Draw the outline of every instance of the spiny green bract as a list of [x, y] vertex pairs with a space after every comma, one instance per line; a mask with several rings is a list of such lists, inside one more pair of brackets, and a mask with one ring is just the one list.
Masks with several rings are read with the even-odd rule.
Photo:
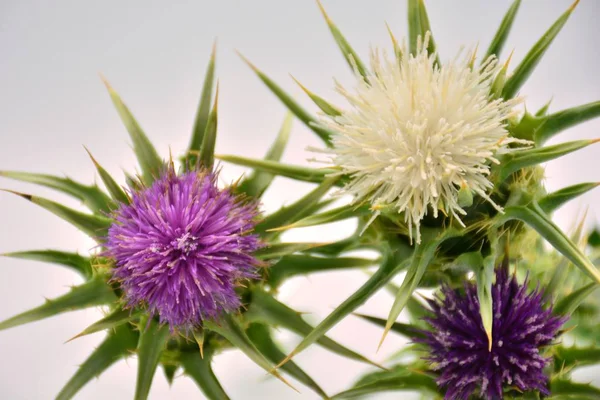
[[[370, 204], [359, 195], [353, 204], [312, 215], [280, 229], [322, 224], [357, 217], [360, 224], [355, 233], [345, 240], [319, 250], [325, 255], [340, 255], [349, 250], [376, 249], [382, 253], [379, 268], [369, 279], [310, 332], [279, 366], [283, 366], [385, 286], [394, 292], [395, 300], [387, 320], [362, 316], [384, 328], [383, 339], [390, 330], [411, 337], [413, 327], [418, 326], [426, 308], [414, 294], [418, 288], [438, 289], [442, 283], [458, 288], [465, 282], [475, 278], [481, 317], [490, 342], [494, 338], [491, 290], [494, 266], [505, 255], [513, 268], [535, 270], [532, 264], [520, 265], [521, 252], [509, 250], [533, 235], [537, 244], [533, 249], [532, 262], [540, 262], [556, 281], [564, 276], [567, 264], [578, 270], [579, 278], [573, 292], [560, 290], [553, 299], [560, 314], [597, 313], [588, 306], [593, 300], [585, 300], [600, 284], [600, 271], [578, 244], [556, 226], [551, 219], [552, 213], [562, 205], [596, 187], [597, 183], [577, 184], [549, 194], [544, 188], [542, 164], [594, 144], [596, 140], [580, 140], [548, 146], [547, 141], [564, 130], [600, 115], [600, 103], [595, 103], [551, 113], [548, 104], [534, 114], [527, 112], [506, 118], [505, 125], [510, 137], [528, 144], [520, 147], [509, 144], [510, 151], [497, 154], [497, 164], [491, 164], [488, 178], [494, 188], [485, 195], [471, 192], [468, 186], [456, 187], [458, 202], [465, 212], [461, 217], [464, 226], [451, 215], [444, 215], [445, 204], [441, 203], [439, 216], [430, 208], [421, 225], [422, 241], [414, 244], [410, 241], [411, 227], [404, 214], [388, 204]], [[303, 108], [276, 83], [257, 67], [244, 58], [256, 74], [283, 103], [323, 141], [326, 153], [336, 148], [336, 137], [346, 132], [336, 130], [350, 111], [329, 102], [300, 84], [302, 88], [320, 110], [322, 119], [316, 117]], [[429, 398], [441, 395], [423, 361], [403, 362], [390, 371], [374, 373], [359, 381], [353, 389], [337, 394], [335, 398], [350, 398], [386, 390], [420, 390]], [[490, 88], [489, 99], [511, 100], [515, 97], [577, 5], [576, 1], [544, 34], [513, 70], [506, 61], [497, 73]], [[379, 90], [387, 89], [381, 82], [380, 70], [370, 71], [318, 2], [336, 43], [365, 91], [353, 97], [339, 90], [356, 107], [363, 107], [355, 122], [365, 123], [367, 111], [375, 113], [388, 99], [381, 97], [380, 103], [361, 106], [369, 100], [364, 95], [372, 84]], [[323, 182], [329, 177], [339, 177], [335, 185], [345, 188], [356, 179], [355, 173], [345, 174], [343, 168], [333, 166], [319, 169], [268, 161], [225, 155], [222, 160], [306, 182]], [[423, 0], [408, 0], [408, 53], [390, 31], [396, 62], [401, 63], [418, 52], [423, 37], [432, 32]], [[600, 389], [571, 382], [568, 374], [551, 374], [551, 391], [558, 396], [581, 395], [596, 399]], [[505, 15], [497, 32], [481, 60], [487, 60], [490, 55], [499, 58], [521, 2], [515, 0]], [[577, 365], [573, 353], [579, 350], [551, 346], [550, 354], [555, 354], [555, 371], [565, 371], [559, 364], [562, 359], [567, 367]], [[432, 35], [426, 46], [434, 73], [442, 65], [436, 53], [436, 43]], [[400, 324], [396, 320], [406, 307], [412, 324]], [[400, 288], [388, 283], [400, 272], [406, 272]], [[597, 351], [593, 357], [586, 357], [582, 365], [598, 362]], [[541, 243], [548, 243], [555, 249], [551, 256]], [[533, 284], [547, 285], [549, 280], [530, 279]], [[350, 126], [362, 135], [367, 126]], [[570, 334], [581, 335], [584, 329], [576, 328]], [[477, 68], [474, 53], [469, 68]], [[412, 346], [400, 353], [415, 354]], [[377, 191], [380, 187], [372, 186], [370, 190]], [[402, 79], [400, 72], [393, 79]], [[324, 125], [323, 120], [336, 122]], [[362, 164], [366, 172], [370, 166]]]

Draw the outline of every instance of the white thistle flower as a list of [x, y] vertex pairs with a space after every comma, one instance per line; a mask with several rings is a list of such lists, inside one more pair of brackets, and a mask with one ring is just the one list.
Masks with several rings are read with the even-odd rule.
[[490, 94], [491, 86], [501, 67], [493, 56], [487, 59], [481, 67], [472, 67], [472, 57], [458, 55], [453, 61], [439, 66], [435, 65], [436, 55], [427, 53], [428, 34], [419, 45], [415, 56], [410, 55], [404, 44], [401, 59], [390, 59], [376, 51], [372, 51], [368, 82], [361, 77], [353, 94], [336, 82], [336, 90], [346, 98], [352, 107], [337, 117], [324, 117], [321, 122], [332, 131], [333, 149], [321, 150], [329, 155], [330, 162], [353, 178], [341, 192], [353, 195], [356, 201], [369, 200], [375, 210], [385, 207], [389, 207], [403, 214], [412, 238], [412, 230], [416, 228], [416, 241], [420, 242], [420, 222], [430, 209], [436, 218], [439, 210], [454, 217], [462, 224], [460, 216], [467, 214], [458, 201], [459, 190], [463, 188], [481, 196], [502, 212], [501, 207], [494, 203], [486, 193], [494, 186], [488, 179], [491, 163], [498, 163], [495, 155], [508, 151], [507, 144], [524, 141], [509, 137], [504, 121], [515, 114], [514, 107], [522, 99], [494, 99]]

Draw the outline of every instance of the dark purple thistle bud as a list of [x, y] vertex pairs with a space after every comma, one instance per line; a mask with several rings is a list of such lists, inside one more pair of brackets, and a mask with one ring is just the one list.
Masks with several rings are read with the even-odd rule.
[[113, 278], [120, 282], [128, 306], [146, 308], [150, 314], [159, 316], [161, 322], [166, 323], [173, 329], [187, 329], [199, 325], [206, 319], [217, 319], [221, 313], [234, 312], [241, 304], [235, 289], [242, 279], [256, 277], [256, 268], [259, 262], [252, 254], [262, 245], [257, 235], [250, 234], [254, 227], [258, 211], [256, 202], [245, 202], [228, 189], [220, 190], [216, 185], [216, 174], [196, 171], [177, 176], [172, 168], [149, 188], [132, 193], [131, 205], [122, 205], [113, 216], [115, 221], [110, 228], [106, 244], [107, 255], [115, 259]]
[[542, 347], [552, 343], [561, 327], [568, 319], [552, 315], [552, 309], [544, 306], [543, 293], [539, 290], [528, 293], [526, 284], [520, 285], [514, 276], [510, 277], [505, 269], [499, 268], [496, 272], [496, 281], [492, 288], [493, 314], [492, 346], [490, 351], [488, 339], [481, 320], [476, 286], [472, 283], [466, 283], [464, 295], [445, 286], [442, 290], [442, 297], [429, 301], [433, 315], [425, 319], [432, 329], [421, 332], [424, 336], [414, 338], [415, 342], [426, 344], [429, 348], [430, 354], [426, 359], [432, 363], [431, 368], [439, 373], [437, 384], [446, 390], [445, 400], [465, 400], [474, 394], [486, 399], [503, 399], [503, 388], [515, 388], [521, 391], [537, 390], [548, 396], [548, 379], [542, 370], [550, 360], [541, 355]]

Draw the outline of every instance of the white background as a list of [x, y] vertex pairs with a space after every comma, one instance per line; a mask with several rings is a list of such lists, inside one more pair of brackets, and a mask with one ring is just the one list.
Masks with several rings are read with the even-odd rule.
[[[288, 76], [289, 72], [320, 95], [337, 100], [332, 91], [332, 76], [348, 84], [352, 78], [314, 2], [297, 0], [209, 1], [68, 1], [0, 0], [0, 168], [67, 175], [85, 182], [95, 180], [94, 169], [82, 146], [86, 145], [110, 173], [121, 177], [121, 169], [134, 170], [135, 162], [128, 138], [97, 74], [101, 71], [121, 94], [163, 156], [181, 153], [187, 145], [212, 40], [219, 37], [218, 70], [221, 90], [217, 152], [261, 157], [274, 137], [285, 114], [284, 108], [232, 51], [237, 48], [311, 110], [315, 109]], [[98, 334], [62, 344], [101, 316], [99, 311], [75, 312], [0, 333], [0, 399], [32, 400], [53, 398], [104, 335]], [[583, 0], [521, 93], [533, 111], [553, 97], [552, 111], [600, 99], [599, 55], [598, 51], [600, 2]], [[93, 243], [62, 220], [11, 194], [0, 193], [0, 252], [31, 249], [54, 248], [86, 252]], [[461, 45], [486, 48], [510, 2], [454, 1], [427, 1], [433, 31], [443, 60], [451, 59]], [[390, 48], [384, 21], [389, 23], [398, 38], [407, 32], [405, 2], [401, 0], [324, 0], [328, 12], [358, 52], [366, 58], [370, 44]], [[55, 266], [0, 258], [0, 321], [28, 309], [80, 282], [73, 273]], [[316, 323], [366, 280], [364, 273], [322, 274], [293, 280], [282, 289], [280, 298], [299, 310], [313, 313], [307, 318]], [[217, 357], [214, 370], [233, 399], [313, 399], [317, 397], [304, 387], [300, 396], [274, 380], [236, 351]], [[526, 0], [522, 6], [504, 53], [515, 50], [513, 66], [569, 5], [570, 0]], [[348, 387], [367, 368], [313, 347], [296, 359], [331, 394]], [[597, 150], [594, 146], [547, 165], [548, 189], [552, 190], [579, 182], [599, 181]], [[331, 337], [379, 361], [401, 347], [403, 340], [390, 337], [378, 355], [375, 350], [381, 331], [350, 317], [331, 330]], [[130, 399], [134, 393], [136, 360], [130, 359], [115, 366], [81, 390], [77, 399]], [[150, 399], [202, 399], [192, 380], [182, 377], [170, 389], [160, 371], [155, 378]], [[305, 193], [311, 186], [279, 179], [265, 197], [264, 209], [269, 211]], [[320, 145], [313, 134], [296, 121], [285, 161], [305, 164], [307, 145]], [[589, 205], [591, 224], [597, 221], [600, 192], [596, 191], [563, 208], [555, 215], [561, 227], [569, 228], [576, 213]], [[295, 233], [289, 239], [312, 240], [317, 233], [322, 241], [343, 237], [354, 227], [350, 223]], [[598, 137], [599, 120], [566, 131], [554, 142]], [[385, 317], [393, 299], [381, 292], [360, 310]], [[47, 196], [78, 206], [64, 197], [29, 185], [2, 180], [0, 186]], [[244, 170], [225, 166], [223, 181], [232, 181]], [[289, 350], [299, 338], [283, 333], [281, 337]], [[397, 393], [377, 398], [399, 398]], [[591, 371], [581, 379], [592, 379]]]

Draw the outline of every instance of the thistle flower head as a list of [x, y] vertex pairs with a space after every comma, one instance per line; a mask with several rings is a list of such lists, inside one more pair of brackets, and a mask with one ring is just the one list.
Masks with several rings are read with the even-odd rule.
[[520, 285], [514, 276], [510, 277], [505, 269], [500, 268], [496, 274], [496, 281], [492, 287], [493, 313], [493, 339], [491, 351], [488, 346], [489, 342], [481, 320], [475, 284], [466, 284], [464, 296], [446, 286], [442, 291], [443, 298], [430, 301], [433, 315], [426, 320], [433, 330], [422, 332], [424, 336], [414, 339], [429, 346], [430, 354], [427, 359], [432, 362], [432, 368], [440, 373], [437, 383], [447, 389], [445, 399], [468, 399], [474, 392], [486, 399], [502, 399], [503, 387], [514, 387], [521, 391], [538, 390], [545, 395], [549, 394], [547, 387], [548, 378], [543, 374], [543, 368], [549, 361], [540, 354], [540, 348], [551, 343], [555, 338], [559, 329], [567, 319], [551, 315], [553, 310], [544, 307], [542, 292], [538, 290], [528, 293], [526, 284]]
[[500, 209], [487, 195], [493, 185], [488, 178], [491, 163], [497, 163], [496, 155], [507, 150], [507, 145], [518, 140], [508, 136], [504, 121], [513, 114], [513, 108], [521, 99], [494, 99], [490, 92], [493, 82], [501, 67], [492, 56], [479, 67], [472, 65], [473, 57], [459, 55], [451, 62], [441, 65], [436, 64], [436, 54], [429, 54], [427, 50], [429, 35], [419, 44], [416, 55], [411, 55], [404, 45], [402, 54], [392, 59], [376, 50], [371, 53], [371, 71], [365, 80], [357, 73], [359, 80], [353, 94], [337, 83], [337, 89], [347, 100], [352, 108], [341, 112], [340, 116], [323, 119], [323, 123], [333, 132], [333, 148], [324, 151], [330, 155], [330, 162], [352, 177], [344, 191], [359, 200], [367, 199], [378, 208], [385, 206], [405, 214], [405, 220], [410, 229], [416, 228], [417, 243], [420, 241], [419, 224], [430, 208], [436, 218], [439, 210], [458, 218], [466, 213], [457, 200], [460, 188], [479, 195]]
[[241, 304], [235, 289], [241, 279], [254, 277], [255, 267], [259, 261], [251, 254], [261, 246], [258, 237], [249, 233], [254, 227], [258, 212], [256, 203], [245, 203], [227, 189], [221, 191], [216, 185], [216, 174], [194, 171], [178, 177], [172, 168], [150, 187], [133, 193], [130, 206], [123, 204], [116, 212], [113, 223], [109, 230], [106, 246], [108, 255], [115, 259], [114, 278], [121, 282], [125, 297], [129, 305], [147, 307], [150, 314], [157, 314], [162, 322], [170, 325], [172, 329], [179, 328], [185, 329], [200, 324], [203, 319], [215, 319], [222, 313], [235, 311]]

